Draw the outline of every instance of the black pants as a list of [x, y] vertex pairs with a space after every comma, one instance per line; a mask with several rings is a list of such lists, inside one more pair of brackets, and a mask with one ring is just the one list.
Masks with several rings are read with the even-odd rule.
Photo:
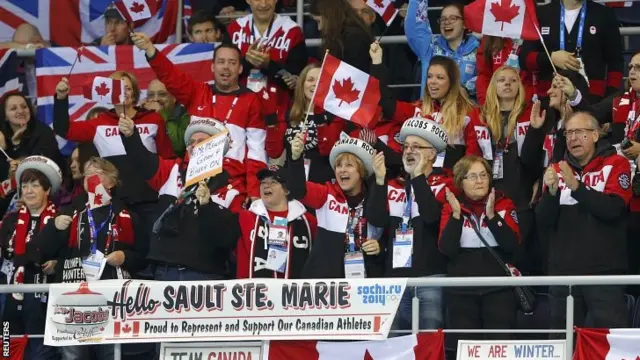
[[[445, 291], [445, 297], [446, 305], [449, 317], [449, 328], [458, 329], [511, 329], [515, 328], [516, 322], [516, 301], [513, 288], [495, 290], [482, 295], [471, 295]], [[489, 339], [506, 339], [511, 336], [508, 334], [469, 334], [459, 337], [466, 339], [478, 339], [482, 338]]]
[[[630, 212], [628, 216], [627, 227], [627, 248], [629, 267], [629, 274], [634, 275], [640, 274], [640, 212]], [[640, 296], [640, 285], [630, 285], [628, 288], [627, 293], [631, 294], [635, 296]]]
[[[580, 327], [584, 326], [586, 315], [588, 311], [593, 321], [593, 326], [597, 328], [625, 328], [629, 326], [628, 321], [628, 312], [624, 292], [624, 286], [618, 285], [616, 286], [580, 286], [572, 287], [572, 294], [574, 298], [574, 325]], [[552, 329], [561, 329], [565, 328], [566, 314], [566, 297], [570, 291], [567, 286], [554, 286], [550, 288], [550, 301], [551, 323]], [[564, 334], [552, 334], [554, 338], [564, 338]]]

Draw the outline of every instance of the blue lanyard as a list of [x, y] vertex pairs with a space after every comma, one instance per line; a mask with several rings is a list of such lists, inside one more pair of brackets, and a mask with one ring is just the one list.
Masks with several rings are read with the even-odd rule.
[[111, 218], [112, 212], [112, 208], [110, 204], [109, 208], [109, 212], [107, 216], [104, 221], [100, 224], [99, 228], [96, 228], [94, 220], [90, 209], [87, 209], [87, 216], [90, 228], [91, 246], [91, 253], [95, 255], [97, 248], [97, 240], [98, 234], [105, 226], [109, 222]]
[[[355, 235], [355, 228], [359, 226], [358, 233], [358, 238], [362, 237], [363, 233], [362, 224], [362, 203], [354, 209], [350, 211], [349, 217], [347, 225], [348, 240], [349, 244], [348, 244], [350, 253], [355, 251], [355, 245], [356, 240]], [[351, 239], [355, 240], [352, 243]]]
[[413, 202], [412, 195], [412, 188], [409, 188], [409, 191], [406, 191], [407, 195], [407, 200], [403, 214], [403, 219], [401, 227], [402, 234], [406, 234], [408, 228], [408, 224], [411, 218], [412, 200]]
[[[578, 29], [576, 49], [577, 50], [581, 49], [583, 37], [584, 28], [584, 24], [586, 16], [586, 9], [587, 5], [585, 1], [582, 6], [580, 13], [579, 27]], [[565, 8], [561, 1], [560, 32], [560, 49], [565, 51], [565, 33], [566, 29], [565, 22]]]

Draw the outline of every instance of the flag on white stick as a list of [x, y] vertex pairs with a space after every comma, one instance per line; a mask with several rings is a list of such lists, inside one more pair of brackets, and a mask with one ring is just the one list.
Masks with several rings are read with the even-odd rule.
[[135, 28], [140, 25], [145, 21], [154, 15], [156, 9], [157, 1], [149, 0], [120, 0], [114, 2], [114, 6], [126, 21], [130, 23], [134, 23]]

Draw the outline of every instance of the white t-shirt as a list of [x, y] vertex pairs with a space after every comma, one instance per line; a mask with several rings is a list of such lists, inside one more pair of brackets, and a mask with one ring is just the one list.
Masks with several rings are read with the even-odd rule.
[[570, 10], [565, 9], [565, 16], [564, 20], [567, 31], [568, 32], [570, 33], [580, 13], [581, 9], [581, 7], [576, 9]]

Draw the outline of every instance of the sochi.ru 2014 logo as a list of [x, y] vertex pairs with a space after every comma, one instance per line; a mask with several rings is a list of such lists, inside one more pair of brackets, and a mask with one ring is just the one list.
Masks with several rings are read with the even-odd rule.
[[64, 293], [59, 297], [53, 307], [53, 315], [51, 319], [54, 324], [57, 331], [53, 336], [58, 339], [63, 340], [74, 340], [82, 342], [99, 342], [102, 340], [104, 331], [109, 319], [110, 312], [107, 303], [106, 296], [90, 290], [87, 283], [83, 282], [76, 291]]
[[385, 305], [389, 302], [392, 303], [399, 302], [403, 293], [403, 286], [399, 285], [382, 285], [376, 284], [372, 285], [356, 286], [357, 295], [361, 297], [363, 304], [372, 304]]

